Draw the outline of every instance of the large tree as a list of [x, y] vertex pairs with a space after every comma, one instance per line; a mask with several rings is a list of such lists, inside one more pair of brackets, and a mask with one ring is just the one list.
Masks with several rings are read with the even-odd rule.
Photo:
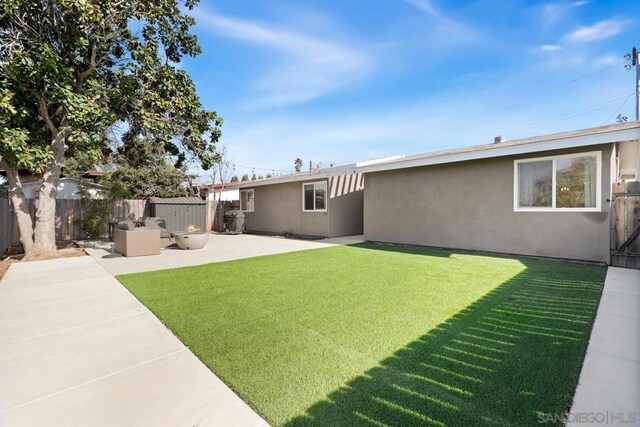
[[[173, 157], [179, 166], [189, 156], [197, 158], [206, 170], [217, 160], [215, 145], [220, 135], [221, 118], [203, 109], [188, 74], [174, 66], [186, 55], [194, 56], [201, 52], [195, 36], [189, 32], [195, 20], [183, 12], [193, 9], [198, 0], [3, 0], [0, 7], [0, 168], [5, 170], [23, 245], [28, 258], [55, 254], [55, 202], [57, 185], [66, 156], [81, 152], [99, 157], [106, 140], [106, 130], [116, 123], [126, 123], [125, 144], [132, 144], [139, 138], [150, 141]], [[22, 172], [43, 174], [35, 223], [28, 214], [21, 182]]]
[[183, 184], [184, 173], [170, 162], [168, 157], [163, 148], [149, 139], [136, 137], [134, 142], [129, 142], [120, 147], [111, 158], [115, 170], [108, 175], [110, 179], [120, 182], [127, 191], [127, 198], [172, 197], [183, 197], [187, 194]]

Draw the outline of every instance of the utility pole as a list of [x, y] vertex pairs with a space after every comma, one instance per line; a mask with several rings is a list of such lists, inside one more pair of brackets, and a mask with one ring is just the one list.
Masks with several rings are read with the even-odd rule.
[[636, 110], [635, 108], [636, 115], [635, 120], [640, 122], [640, 51], [634, 46], [631, 53], [625, 54], [624, 58], [628, 61], [625, 66], [625, 70], [631, 70], [634, 66], [636, 70], [635, 88], [636, 102]]
[[632, 64], [636, 69], [636, 121], [640, 121], [640, 51], [637, 50], [636, 47], [633, 47], [632, 54], [633, 58], [632, 59]]

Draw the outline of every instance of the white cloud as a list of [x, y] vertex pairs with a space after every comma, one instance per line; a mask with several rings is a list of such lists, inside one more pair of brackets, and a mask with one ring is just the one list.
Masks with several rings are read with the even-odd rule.
[[600, 66], [611, 66], [619, 64], [622, 68], [624, 62], [621, 56], [610, 54], [597, 57], [593, 61], [595, 65]]
[[276, 59], [277, 65], [258, 80], [256, 86], [263, 101], [270, 105], [284, 105], [306, 101], [325, 95], [356, 81], [367, 73], [373, 65], [373, 60], [362, 47], [311, 36], [262, 23], [224, 16], [220, 14], [198, 10], [194, 14], [199, 23], [204, 24], [203, 28], [212, 30], [222, 36], [235, 39], [277, 51], [279, 55]]
[[572, 8], [573, 7], [581, 7], [586, 5], [590, 2], [588, 1], [575, 1], [571, 3]]
[[569, 3], [565, 2], [551, 3], [545, 4], [542, 9], [542, 17], [543, 21], [546, 26], [552, 26], [556, 24], [564, 18], [571, 10], [584, 6], [589, 3], [586, 1], [575, 1]]
[[541, 45], [539, 48], [540, 51], [547, 52], [554, 52], [562, 50], [562, 47], [558, 45], [552, 44], [544, 44], [546, 45]]
[[614, 19], [608, 19], [596, 23], [590, 26], [584, 26], [576, 30], [565, 35], [565, 39], [570, 42], [579, 43], [585, 43], [607, 39], [620, 33], [626, 25], [626, 21]]
[[341, 164], [398, 154], [411, 154], [492, 142], [494, 137], [499, 134], [511, 139], [599, 125], [622, 101], [621, 96], [627, 96], [623, 83], [596, 85], [565, 85], [572, 73], [566, 73], [558, 80], [563, 82], [541, 90], [544, 80], [537, 80], [537, 84], [525, 85], [527, 79], [508, 82], [503, 84], [452, 93], [446, 92], [413, 102], [390, 103], [362, 108], [339, 108], [316, 113], [284, 114], [264, 114], [250, 118], [244, 117], [226, 120], [223, 141], [240, 164], [264, 168], [291, 169], [294, 158], [299, 157], [306, 161]]
[[405, 0], [410, 4], [414, 6], [424, 12], [439, 20], [445, 21], [448, 20], [429, 0]]
[[[455, 40], [462, 41], [476, 40], [478, 37], [477, 33], [472, 29], [464, 24], [453, 19], [448, 16], [435, 6], [431, 0], [406, 0], [407, 3], [418, 9], [433, 19], [437, 26], [438, 31], [447, 35], [447, 37], [453, 37]], [[447, 40], [441, 40], [441, 42], [450, 42], [453, 40], [449, 39]]]

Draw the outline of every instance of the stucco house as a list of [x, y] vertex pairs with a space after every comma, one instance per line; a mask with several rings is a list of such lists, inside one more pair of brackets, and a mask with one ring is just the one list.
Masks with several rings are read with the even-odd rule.
[[[99, 192], [100, 186], [95, 182], [107, 174], [100, 166], [94, 166], [94, 168], [86, 171], [82, 174], [80, 178], [61, 177], [57, 185], [56, 198], [60, 200], [81, 199], [80, 190], [80, 186], [84, 185], [87, 190], [88, 195], [95, 197], [99, 197]], [[39, 197], [39, 193], [42, 182], [42, 176], [25, 171], [21, 171], [20, 175], [21, 177], [22, 188], [26, 199], [35, 199]], [[4, 170], [0, 170], [0, 189], [6, 186], [6, 174]]]
[[[60, 200], [79, 199], [81, 198], [80, 191], [80, 185], [85, 185], [88, 194], [93, 197], [99, 197], [99, 192], [100, 186], [92, 181], [84, 179], [66, 178], [60, 178], [58, 184], [56, 194], [56, 199]], [[36, 199], [39, 197], [39, 193], [42, 183], [42, 179], [28, 177], [28, 178], [22, 180], [22, 187], [26, 199]]]
[[[364, 190], [363, 227], [365, 241], [384, 242], [602, 262], [609, 263], [615, 238], [612, 234], [616, 190], [640, 179], [640, 123], [634, 122], [510, 141], [497, 140], [493, 144], [408, 156], [381, 163], [356, 165], [356, 171], [364, 175], [366, 186]], [[626, 233], [631, 234], [638, 225], [632, 217], [629, 223], [631, 227]]]
[[362, 175], [355, 172], [355, 164], [351, 164], [259, 180], [247, 182], [243, 182], [238, 185], [241, 209], [245, 215], [246, 230], [250, 232], [273, 234], [286, 234], [310, 237], [332, 237], [362, 234], [364, 181]]
[[212, 201], [227, 201], [231, 202], [235, 201], [239, 201], [239, 182], [230, 182], [232, 183], [218, 184], [214, 184], [207, 186], [206, 196], [207, 200]]

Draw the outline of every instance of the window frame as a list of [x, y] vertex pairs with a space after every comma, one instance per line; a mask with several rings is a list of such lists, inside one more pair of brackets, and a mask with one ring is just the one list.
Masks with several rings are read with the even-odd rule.
[[[328, 189], [329, 185], [327, 180], [320, 180], [322, 181], [304, 182], [302, 184], [302, 212], [309, 213], [323, 212], [327, 212], [328, 208], [329, 199], [328, 194]], [[316, 184], [325, 184], [325, 209], [315, 209], [316, 201]], [[309, 210], [305, 209], [305, 186], [312, 185], [314, 186], [314, 210]]]
[[[591, 151], [589, 152], [580, 152], [560, 155], [514, 160], [514, 188], [513, 192], [514, 202], [514, 212], [601, 212], [602, 208], [602, 151]], [[557, 170], [557, 159], [573, 158], [576, 157], [596, 157], [596, 207], [576, 207], [570, 208], [556, 207], [556, 198], [557, 188], [556, 184]], [[519, 207], [519, 173], [518, 168], [519, 164], [544, 161], [552, 160], [552, 206], [548, 207]]]
[[[243, 212], [254, 212], [255, 208], [255, 189], [253, 188], [249, 188], [245, 189], [240, 189], [240, 210]], [[245, 192], [252, 192], [253, 194], [253, 201], [254, 201], [253, 205], [253, 209], [249, 210], [246, 210], [242, 209], [242, 193]]]

